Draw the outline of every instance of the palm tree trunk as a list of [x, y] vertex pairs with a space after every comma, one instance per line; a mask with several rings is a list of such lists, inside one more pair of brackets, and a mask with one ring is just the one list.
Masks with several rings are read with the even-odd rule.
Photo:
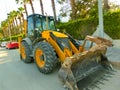
[[19, 32], [17, 33], [21, 33], [22, 27], [21, 17], [17, 18], [19, 19], [19, 24], [20, 22], [19, 27]]
[[35, 13], [33, 5], [32, 0], [30, 0], [30, 1], [31, 6], [32, 10], [33, 15]]
[[24, 21], [24, 17], [23, 13], [21, 13], [22, 21], [23, 22]]
[[[16, 26], [18, 29], [19, 30], [18, 26], [18, 22], [16, 18], [15, 19]], [[17, 31], [15, 29], [15, 34], [17, 34]]]
[[4, 32], [5, 37], [8, 37], [9, 35], [9, 31], [8, 33], [7, 29], [5, 29]]
[[54, 16], [55, 22], [57, 22], [56, 11], [55, 4], [54, 0], [51, 0], [52, 4], [52, 7]]
[[2, 31], [2, 36], [5, 37], [4, 32], [2, 29], [1, 33]]
[[6, 37], [6, 29], [3, 28], [2, 30], [3, 34], [3, 37]]
[[12, 23], [10, 23], [9, 28], [9, 36], [12, 36], [13, 35], [12, 26], [13, 26]]
[[24, 5], [24, 7], [27, 18], [28, 17], [28, 13], [25, 2]]
[[22, 32], [20, 32], [24, 34], [25, 29], [24, 31], [24, 17], [22, 12], [21, 14], [21, 21], [22, 27], [21, 25]]
[[76, 18], [76, 7], [75, 0], [70, 0], [70, 3], [72, 11], [72, 19], [75, 20]]
[[44, 15], [44, 12], [42, 0], [39, 0], [41, 9], [42, 15]]
[[106, 13], [109, 9], [110, 8], [108, 4], [108, 0], [104, 0], [104, 10]]
[[13, 32], [13, 35], [16, 35], [16, 30], [15, 25], [16, 27], [16, 22], [14, 18], [13, 23], [13, 30], [12, 28]]

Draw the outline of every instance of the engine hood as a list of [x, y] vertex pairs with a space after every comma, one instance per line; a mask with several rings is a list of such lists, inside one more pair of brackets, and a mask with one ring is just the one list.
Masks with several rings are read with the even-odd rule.
[[50, 34], [51, 33], [55, 36], [59, 38], [67, 38], [69, 37], [65, 34], [60, 32], [48, 30], [46, 30], [41, 33], [44, 34], [42, 33], [46, 34]]

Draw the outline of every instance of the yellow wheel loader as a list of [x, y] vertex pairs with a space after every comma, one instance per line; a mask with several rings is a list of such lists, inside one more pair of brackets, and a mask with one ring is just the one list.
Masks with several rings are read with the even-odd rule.
[[25, 38], [19, 41], [20, 43], [20, 54], [21, 60], [25, 62], [26, 63], [30, 63], [34, 60], [40, 72], [44, 73], [45, 74], [51, 73], [55, 68], [58, 62], [62, 63], [61, 64], [61, 67], [58, 73], [58, 75], [61, 81], [68, 89], [73, 90], [78, 90], [78, 87], [77, 82], [78, 82], [88, 76], [89, 76], [89, 74], [96, 72], [98, 69], [102, 67], [103, 68], [106, 70], [110, 68], [111, 68], [111, 66], [107, 59], [107, 58], [105, 55], [107, 48], [107, 46], [112, 46], [112, 42], [108, 40], [99, 37], [95, 37], [87, 36], [86, 37], [82, 45], [78, 40], [75, 39], [70, 35], [66, 33], [62, 33], [57, 31], [55, 25], [53, 17], [49, 16], [45, 16], [37, 14], [33, 14], [27, 17], [26, 31], [26, 35]]

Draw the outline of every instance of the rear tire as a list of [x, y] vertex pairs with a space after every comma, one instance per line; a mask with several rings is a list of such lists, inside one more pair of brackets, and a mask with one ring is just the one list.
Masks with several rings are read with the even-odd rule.
[[45, 74], [51, 73], [55, 67], [57, 63], [57, 59], [56, 54], [53, 47], [48, 43], [46, 42], [40, 42], [36, 44], [34, 50], [34, 59], [39, 70], [41, 72]]
[[20, 56], [21, 60], [25, 62], [26, 63], [31, 63], [32, 61], [32, 57], [30, 57], [31, 53], [31, 51], [28, 44], [24, 41], [21, 43]]

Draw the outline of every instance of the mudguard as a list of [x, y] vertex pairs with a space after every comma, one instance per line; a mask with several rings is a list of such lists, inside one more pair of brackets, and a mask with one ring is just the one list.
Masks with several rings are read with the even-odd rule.
[[24, 41], [28, 44], [31, 51], [32, 51], [32, 42], [30, 38], [27, 37], [22, 40], [23, 41]]

